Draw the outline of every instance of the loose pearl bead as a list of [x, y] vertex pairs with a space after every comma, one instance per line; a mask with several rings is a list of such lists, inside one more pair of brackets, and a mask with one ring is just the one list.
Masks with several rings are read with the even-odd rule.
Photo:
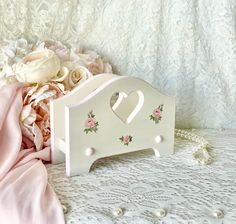
[[68, 208], [64, 205], [62, 205], [64, 215], [65, 214], [69, 213], [68, 212]]
[[123, 215], [123, 212], [122, 208], [116, 208], [115, 210], [114, 208], [113, 214], [114, 216], [119, 217]]
[[159, 135], [157, 136], [156, 136], [155, 140], [158, 144], [159, 143], [163, 141], [163, 137]]
[[220, 219], [224, 217], [224, 212], [222, 210], [218, 209], [217, 209], [213, 212], [213, 216], [216, 218]]
[[156, 212], [156, 216], [160, 218], [162, 218], [166, 216], [167, 214], [166, 210], [161, 208], [162, 209], [158, 209]]
[[92, 148], [87, 148], [85, 151], [85, 155], [88, 156], [90, 156], [94, 154], [95, 150]]

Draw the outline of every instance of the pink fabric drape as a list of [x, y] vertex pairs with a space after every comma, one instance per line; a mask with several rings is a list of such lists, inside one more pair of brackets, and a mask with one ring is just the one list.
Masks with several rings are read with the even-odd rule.
[[46, 148], [40, 151], [36, 151], [31, 142], [26, 139], [22, 134], [19, 122], [19, 116], [23, 105], [22, 98], [22, 84], [15, 84], [5, 86], [0, 89], [0, 223], [5, 224], [60, 224], [65, 223], [61, 205], [54, 191], [48, 182], [47, 170], [41, 160], [42, 159], [46, 161], [50, 159], [50, 148]]

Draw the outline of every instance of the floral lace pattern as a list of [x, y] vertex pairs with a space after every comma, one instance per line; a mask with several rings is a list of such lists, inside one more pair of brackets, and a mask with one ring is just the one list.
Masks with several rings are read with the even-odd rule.
[[[175, 154], [170, 156], [157, 158], [151, 150], [131, 153], [102, 159], [96, 162], [93, 166], [90, 173], [70, 178], [65, 176], [65, 164], [53, 165], [47, 165], [49, 175], [49, 179], [58, 195], [61, 202], [66, 205], [69, 211], [66, 215], [67, 224], [96, 224], [100, 223], [109, 224], [198, 224], [231, 224], [236, 223], [236, 170], [235, 166], [236, 162], [236, 156], [235, 152], [236, 144], [236, 131], [198, 130], [193, 132], [204, 137], [212, 144], [214, 149], [212, 152], [215, 159], [211, 165], [203, 166], [191, 162], [192, 152], [195, 151], [196, 144], [186, 140], [176, 139], [175, 144]], [[165, 208], [167, 212], [166, 217], [158, 218], [155, 213], [158, 208]], [[224, 216], [221, 220], [214, 217], [213, 212], [216, 208], [224, 211]], [[124, 209], [124, 215], [118, 218], [113, 215], [113, 210], [118, 207]]]
[[[206, 1], [186, 0], [171, 1], [155, 0], [144, 1], [140, 0], [121, 0], [117, 1], [105, 0], [94, 0], [66, 1], [56, 0], [52, 1], [44, 0], [3, 0], [0, 5], [0, 39], [14, 39], [23, 37], [31, 41], [36, 41], [51, 38], [67, 43], [78, 45], [82, 48], [95, 50], [105, 57], [114, 67], [115, 73], [139, 76], [152, 84], [165, 94], [176, 96], [176, 120], [178, 128], [188, 127], [229, 128], [236, 129], [236, 119], [235, 115], [236, 107], [235, 101], [236, 91], [236, 78], [235, 74], [236, 66], [236, 33], [235, 24], [236, 4], [235, 0]], [[100, 61], [88, 66], [90, 70], [100, 72], [104, 66], [100, 66]], [[64, 54], [63, 48], [57, 53]]]

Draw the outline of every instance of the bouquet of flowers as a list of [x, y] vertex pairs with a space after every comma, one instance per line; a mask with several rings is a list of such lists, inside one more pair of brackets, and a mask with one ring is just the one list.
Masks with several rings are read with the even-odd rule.
[[102, 59], [96, 52], [88, 50], [83, 50], [74, 46], [67, 46], [58, 41], [48, 40], [42, 41], [35, 44], [29, 43], [24, 39], [20, 39], [15, 41], [5, 41], [0, 44], [0, 88], [4, 85], [20, 82], [24, 83], [23, 92], [23, 108], [20, 117], [20, 123], [23, 135], [22, 147], [34, 147], [37, 152], [50, 146], [50, 127], [49, 104], [50, 100], [57, 98], [66, 94], [82, 82], [87, 79], [95, 75], [102, 73], [112, 73], [112, 68], [110, 64]]

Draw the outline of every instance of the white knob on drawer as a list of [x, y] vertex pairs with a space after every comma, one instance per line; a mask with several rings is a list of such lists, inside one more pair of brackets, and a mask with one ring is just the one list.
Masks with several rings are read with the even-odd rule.
[[94, 148], [87, 148], [85, 151], [85, 155], [88, 156], [92, 156], [95, 152]]
[[163, 137], [161, 135], [157, 135], [159, 136], [156, 136], [155, 140], [158, 144], [159, 143], [163, 141]]

